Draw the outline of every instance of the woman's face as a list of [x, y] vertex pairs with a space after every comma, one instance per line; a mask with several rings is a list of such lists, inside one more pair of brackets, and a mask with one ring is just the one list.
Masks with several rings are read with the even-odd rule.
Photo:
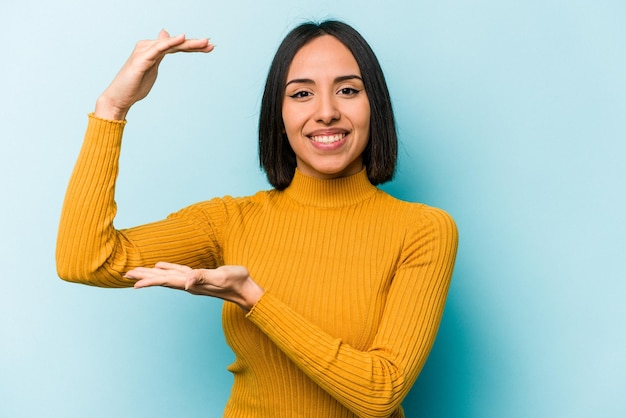
[[321, 179], [329, 179], [343, 177], [358, 173], [363, 167], [362, 154], [369, 140], [370, 108], [368, 99], [357, 62], [352, 54], [342, 43], [332, 36], [324, 35], [313, 40], [300, 49], [296, 54], [289, 68], [282, 109], [282, 114], [285, 130], [290, 144], [296, 155], [298, 169], [304, 174]]

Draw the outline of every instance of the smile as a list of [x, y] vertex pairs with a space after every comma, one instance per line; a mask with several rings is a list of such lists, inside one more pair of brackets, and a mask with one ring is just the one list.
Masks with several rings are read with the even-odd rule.
[[321, 135], [311, 136], [309, 137], [312, 141], [327, 144], [333, 143], [339, 141], [345, 137], [347, 133], [340, 133], [342, 134], [326, 135]]

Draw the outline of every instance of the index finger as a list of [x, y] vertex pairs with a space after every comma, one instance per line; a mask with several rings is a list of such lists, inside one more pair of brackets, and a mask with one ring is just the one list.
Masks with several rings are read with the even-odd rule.
[[186, 39], [180, 44], [175, 45], [170, 48], [166, 53], [179, 52], [203, 52], [207, 53], [212, 51], [216, 47], [210, 42], [210, 38], [199, 38], [197, 39]]
[[165, 270], [173, 270], [178, 271], [182, 273], [186, 273], [192, 270], [190, 267], [173, 263], [165, 262], [160, 261], [155, 264], [155, 268]]
[[157, 40], [154, 44], [157, 49], [166, 54], [177, 52], [209, 52], [214, 49], [214, 45], [210, 43], [210, 38], [205, 38], [187, 39], [185, 34], [181, 34], [173, 37], [163, 28], [158, 35]]

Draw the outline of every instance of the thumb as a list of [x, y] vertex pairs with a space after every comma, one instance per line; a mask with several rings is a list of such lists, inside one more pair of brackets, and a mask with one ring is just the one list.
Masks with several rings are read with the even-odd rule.
[[170, 34], [164, 29], [163, 29], [159, 32], [158, 37], [158, 39], [165, 39], [170, 37]]
[[205, 269], [198, 269], [196, 270], [192, 270], [187, 273], [185, 285], [185, 290], [188, 290], [193, 287], [200, 285], [205, 284], [205, 279], [204, 274], [208, 271]]

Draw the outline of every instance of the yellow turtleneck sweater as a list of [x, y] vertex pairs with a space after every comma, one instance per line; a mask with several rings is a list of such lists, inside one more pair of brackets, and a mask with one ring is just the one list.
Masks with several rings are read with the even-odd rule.
[[224, 264], [243, 265], [267, 292], [247, 315], [233, 303], [223, 303], [223, 326], [227, 341], [237, 357], [229, 369], [234, 375], [234, 384], [224, 417], [404, 417], [400, 404], [416, 379], [433, 344], [444, 306], [457, 248], [457, 234], [454, 222], [445, 212], [425, 205], [399, 201], [369, 184], [365, 171], [350, 177], [325, 182], [297, 172], [291, 185], [283, 191], [262, 191], [250, 197], [213, 199], [193, 205], [155, 223], [118, 231], [112, 226], [115, 213], [114, 189], [124, 123], [103, 120], [90, 116], [86, 137], [66, 194], [57, 245], [57, 272], [65, 280], [105, 287], [131, 287], [134, 281], [122, 278], [125, 272], [137, 266], [152, 266], [160, 260], [201, 268], [213, 268]]

